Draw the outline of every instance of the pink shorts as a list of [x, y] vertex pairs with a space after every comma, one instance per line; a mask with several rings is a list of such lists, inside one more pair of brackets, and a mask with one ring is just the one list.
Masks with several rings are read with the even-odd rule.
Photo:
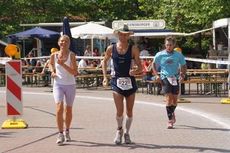
[[53, 86], [53, 92], [55, 103], [59, 103], [64, 102], [64, 97], [65, 99], [65, 105], [70, 106], [72, 106], [75, 98], [76, 92], [76, 86], [75, 84], [71, 85], [64, 85], [56, 84], [56, 82]]

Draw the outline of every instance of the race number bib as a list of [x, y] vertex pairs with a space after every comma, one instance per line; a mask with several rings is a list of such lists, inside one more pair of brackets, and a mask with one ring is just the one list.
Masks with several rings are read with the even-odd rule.
[[128, 90], [133, 88], [132, 85], [131, 79], [128, 77], [120, 77], [122, 78], [118, 78], [117, 81], [117, 87], [118, 87], [123, 90]]
[[168, 80], [170, 84], [174, 86], [178, 85], [177, 80], [177, 78], [175, 77], [167, 77]]

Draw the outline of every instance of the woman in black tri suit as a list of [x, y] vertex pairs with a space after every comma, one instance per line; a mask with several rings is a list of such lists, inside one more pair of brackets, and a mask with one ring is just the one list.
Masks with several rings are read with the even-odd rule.
[[[108, 85], [108, 80], [106, 76], [107, 68], [107, 63], [111, 57], [112, 58], [111, 63], [111, 87], [113, 91], [113, 96], [117, 112], [116, 114], [117, 126], [117, 130], [116, 135], [114, 140], [115, 144], [121, 144], [123, 135], [124, 133], [124, 142], [127, 144], [131, 143], [129, 132], [131, 125], [133, 117], [133, 109], [135, 98], [135, 93], [137, 89], [136, 81], [134, 76], [138, 74], [142, 73], [142, 68], [141, 61], [139, 55], [139, 50], [137, 46], [131, 46], [128, 42], [130, 36], [134, 32], [129, 31], [128, 27], [129, 26], [125, 25], [113, 32], [118, 36], [118, 41], [115, 45], [110, 45], [107, 49], [103, 61], [103, 73], [104, 77], [103, 81], [103, 85], [106, 86]], [[125, 128], [123, 131], [123, 122], [124, 102], [123, 104], [124, 98], [126, 101], [126, 113], [125, 124]], [[135, 70], [133, 67], [132, 61], [136, 62], [135, 63]]]

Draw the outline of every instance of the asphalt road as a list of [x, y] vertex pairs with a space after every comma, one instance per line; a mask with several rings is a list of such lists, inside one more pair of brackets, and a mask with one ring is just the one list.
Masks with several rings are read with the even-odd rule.
[[[195, 153], [199, 152], [206, 153], [215, 153], [230, 152], [230, 105], [226, 104], [220, 104], [221, 98], [209, 96], [187, 96], [183, 98], [190, 100], [192, 103], [180, 103], [176, 111], [177, 121], [175, 125], [175, 129], [166, 129], [167, 121], [165, 106], [162, 96], [157, 96], [140, 93], [136, 94], [136, 102], [134, 108], [134, 118], [130, 133], [134, 144], [126, 145], [127, 144], [116, 145], [112, 142], [116, 132], [115, 107], [112, 98], [112, 94], [110, 90], [96, 89], [92, 90], [86, 89], [77, 89], [73, 112], [73, 119], [71, 133], [72, 141], [62, 146], [56, 146], [56, 141], [57, 131], [55, 119], [55, 106], [52, 94], [49, 88], [31, 88], [23, 87], [23, 116], [20, 117], [28, 123], [28, 128], [24, 129], [0, 129], [0, 152], [5, 153], [62, 153], [66, 152], [71, 153], [116, 153], [118, 152], [133, 153]], [[3, 123], [7, 118], [6, 111], [5, 88], [0, 88], [0, 123]]]

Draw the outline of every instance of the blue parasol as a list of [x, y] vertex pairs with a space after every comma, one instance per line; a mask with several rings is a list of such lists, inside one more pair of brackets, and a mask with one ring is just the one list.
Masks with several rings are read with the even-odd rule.
[[68, 35], [70, 38], [71, 42], [70, 46], [70, 50], [74, 52], [76, 54], [77, 54], [76, 43], [72, 37], [70, 29], [70, 25], [69, 22], [68, 17], [64, 17], [63, 21], [63, 25], [62, 29], [63, 35]]
[[60, 36], [61, 35], [57, 32], [53, 31], [38, 27], [37, 27], [24, 31], [20, 32], [10, 35], [7, 36], [10, 38], [31, 38], [35, 37], [40, 38], [56, 38]]

